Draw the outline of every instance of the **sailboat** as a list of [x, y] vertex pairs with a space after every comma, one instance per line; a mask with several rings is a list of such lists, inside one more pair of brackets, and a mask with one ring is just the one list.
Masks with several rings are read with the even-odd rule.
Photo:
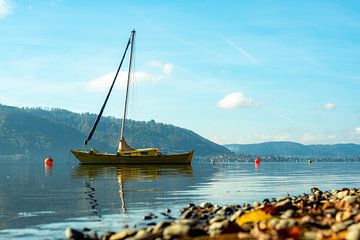
[[126, 141], [124, 135], [128, 102], [128, 96], [133, 60], [133, 56], [135, 36], [135, 30], [133, 30], [130, 36], [120, 63], [108, 93], [100, 111], [87, 138], [84, 143], [84, 148], [91, 139], [99, 122], [117, 78], [129, 47], [131, 46], [130, 50], [129, 65], [125, 97], [124, 114], [122, 120], [118, 149], [116, 153], [103, 153], [99, 152], [94, 149], [86, 150], [71, 150], [71, 152], [80, 162], [80, 164], [154, 164], [191, 164], [194, 151], [193, 150], [179, 153], [167, 154], [162, 153], [158, 148], [152, 147], [154, 148], [135, 149], [129, 146]]

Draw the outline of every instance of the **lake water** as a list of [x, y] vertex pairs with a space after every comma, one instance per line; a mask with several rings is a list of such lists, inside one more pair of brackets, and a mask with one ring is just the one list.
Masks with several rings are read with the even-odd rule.
[[[353, 187], [360, 187], [360, 162], [315, 162], [311, 164], [304, 162], [277, 162], [271, 163], [263, 162], [257, 166], [252, 163], [228, 162], [213, 162], [195, 159], [192, 166], [79, 166], [76, 161], [72, 159], [64, 160], [56, 159], [52, 168], [44, 168], [43, 159], [33, 159], [26, 161], [0, 161], [0, 239], [16, 238], [21, 239], [64, 239], [64, 229], [69, 226], [79, 229], [86, 227], [101, 233], [107, 230], [118, 231], [127, 226], [140, 228], [152, 221], [159, 221], [165, 217], [161, 214], [170, 208], [172, 217], [178, 217], [179, 210], [191, 202], [198, 204], [207, 201], [221, 205], [250, 203], [268, 198], [284, 196], [288, 194], [297, 195], [310, 192], [311, 187], [316, 186], [323, 190], [330, 190], [334, 188]], [[149, 221], [143, 220], [143, 216], [152, 212], [159, 217]]]

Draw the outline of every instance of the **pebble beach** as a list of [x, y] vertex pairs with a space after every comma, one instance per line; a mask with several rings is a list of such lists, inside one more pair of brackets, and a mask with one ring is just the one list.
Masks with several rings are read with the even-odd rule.
[[269, 199], [264, 199], [259, 202], [221, 206], [208, 202], [197, 205], [191, 203], [187, 206], [181, 209], [177, 218], [172, 217], [170, 208], [161, 213], [166, 219], [156, 221], [158, 215], [151, 213], [145, 216], [143, 220], [148, 222], [147, 227], [137, 229], [126, 226], [124, 230], [117, 232], [108, 232], [100, 233], [87, 229], [79, 229], [67, 228], [64, 235], [68, 239], [87, 239], [91, 240], [106, 239], [114, 240], [167, 239], [266, 239], [337, 239], [356, 240], [360, 239], [360, 188], [335, 189], [331, 191], [323, 191], [315, 187], [308, 192], [297, 196], [288, 196]]

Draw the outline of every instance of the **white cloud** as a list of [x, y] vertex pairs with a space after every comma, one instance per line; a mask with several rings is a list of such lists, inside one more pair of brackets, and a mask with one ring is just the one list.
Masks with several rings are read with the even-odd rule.
[[331, 110], [336, 108], [336, 105], [333, 103], [327, 102], [329, 103], [325, 103], [322, 107], [327, 110]]
[[173, 71], [173, 65], [171, 64], [164, 64], [163, 67], [163, 73], [166, 75], [168, 75], [172, 73]]
[[360, 127], [357, 127], [355, 130], [356, 133], [360, 135]]
[[11, 1], [7, 0], [0, 0], [0, 18], [5, 17], [10, 14], [11, 14], [13, 7], [13, 5]]
[[150, 66], [156, 68], [161, 69], [161, 70], [164, 75], [168, 75], [172, 73], [173, 71], [174, 65], [169, 63], [163, 63], [159, 61], [151, 61], [147, 64]]
[[243, 93], [239, 92], [237, 92], [229, 94], [219, 101], [217, 105], [218, 105], [218, 107], [226, 109], [231, 109], [240, 107], [253, 106], [257, 105], [257, 102], [254, 100], [245, 96]]
[[[147, 64], [153, 68], [148, 72], [142, 71], [134, 72], [131, 80], [137, 82], [141, 81], [154, 82], [160, 81], [167, 78], [173, 71], [173, 65], [169, 63], [164, 63], [157, 61], [152, 61]], [[106, 91], [109, 89], [112, 82], [115, 76], [116, 72], [114, 71], [105, 74], [89, 81], [86, 84], [86, 89], [90, 91]], [[126, 85], [128, 73], [127, 71], [120, 71], [115, 84], [115, 88], [119, 88], [124, 89]]]
[[[86, 85], [86, 89], [92, 91], [104, 91], [109, 89], [112, 82], [115, 76], [116, 72], [115, 71], [103, 75], [87, 82]], [[162, 76], [157, 75], [153, 75], [145, 72], [135, 72], [133, 76], [133, 81], [158, 81], [162, 79]], [[115, 84], [115, 88], [119, 88], [124, 89], [126, 86], [127, 79], [128, 73], [127, 71], [120, 71]]]

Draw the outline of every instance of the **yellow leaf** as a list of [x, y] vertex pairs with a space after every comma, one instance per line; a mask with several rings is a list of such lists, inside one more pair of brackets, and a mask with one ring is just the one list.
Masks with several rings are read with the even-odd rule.
[[271, 215], [263, 211], [258, 209], [259, 210], [253, 210], [255, 211], [248, 212], [240, 216], [237, 220], [237, 224], [241, 226], [242, 225], [246, 223], [251, 222], [255, 223], [269, 219], [272, 217]]

